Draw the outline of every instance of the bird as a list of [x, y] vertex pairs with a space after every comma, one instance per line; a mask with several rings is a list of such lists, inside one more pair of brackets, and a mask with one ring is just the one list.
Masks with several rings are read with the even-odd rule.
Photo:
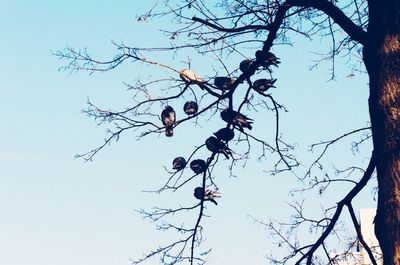
[[235, 81], [235, 79], [228, 77], [223, 77], [219, 76], [214, 78], [214, 85], [219, 89], [224, 90], [228, 90], [230, 87]]
[[202, 78], [200, 78], [197, 74], [192, 71], [188, 69], [182, 69], [179, 73], [180, 78], [184, 81], [188, 83], [199, 82], [204, 82]]
[[229, 159], [229, 155], [232, 155], [231, 151], [222, 141], [217, 138], [213, 136], [212, 136], [208, 138], [205, 143], [208, 150], [214, 153], [219, 153], [223, 154], [226, 158], [227, 159]]
[[173, 136], [173, 125], [175, 124], [176, 118], [176, 114], [174, 110], [171, 106], [167, 105], [164, 109], [161, 114], [161, 119], [163, 124], [166, 128], [165, 134], [168, 138], [169, 137]]
[[269, 88], [274, 87], [275, 87], [274, 84], [275, 83], [277, 79], [259, 79], [255, 81], [254, 80], [253, 86], [254, 90], [255, 90], [259, 93], [263, 95], [265, 95], [264, 92], [266, 92]]
[[184, 105], [183, 109], [186, 114], [188, 115], [192, 115], [196, 113], [197, 113], [198, 109], [198, 104], [196, 102], [192, 101], [187, 101]]
[[210, 201], [214, 203], [215, 205], [219, 205], [218, 204], [215, 200], [215, 198], [220, 198], [221, 196], [219, 192], [210, 190], [211, 189], [207, 189], [204, 191], [203, 187], [196, 187], [194, 190], [194, 197], [199, 200]]
[[256, 58], [260, 61], [262, 66], [266, 68], [267, 68], [272, 65], [276, 66], [276, 67], [281, 63], [279, 58], [277, 57], [273, 53], [268, 51], [266, 52], [259, 50], [258, 50], [255, 55], [256, 55]]
[[207, 168], [207, 165], [205, 161], [201, 159], [195, 159], [197, 160], [193, 160], [190, 164], [190, 167], [194, 173], [199, 174], [205, 172]]
[[239, 128], [239, 130], [243, 132], [243, 128], [248, 128], [250, 131], [252, 128], [251, 123], [252, 125], [252, 119], [247, 117], [244, 115], [236, 111], [234, 111], [228, 108], [226, 108], [221, 112], [221, 116], [222, 120], [223, 120], [229, 124], [230, 123]]
[[227, 142], [233, 139], [234, 137], [234, 130], [226, 127], [224, 128], [223, 128], [214, 133], [215, 136], [219, 139]]
[[254, 60], [247, 59], [245, 60], [244, 60], [240, 63], [239, 68], [241, 72], [245, 72], [248, 71], [249, 68], [253, 65], [254, 61]]
[[173, 169], [174, 169], [178, 171], [180, 171], [184, 169], [187, 163], [185, 159], [186, 158], [181, 157], [177, 157], [173, 160], [172, 165], [173, 163]]

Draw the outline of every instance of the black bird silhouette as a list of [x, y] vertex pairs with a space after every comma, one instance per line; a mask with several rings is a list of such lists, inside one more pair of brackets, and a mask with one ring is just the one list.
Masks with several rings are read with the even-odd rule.
[[265, 95], [264, 92], [266, 92], [269, 88], [274, 87], [275, 87], [274, 84], [275, 83], [277, 79], [259, 79], [255, 81], [254, 80], [253, 86], [254, 90], [255, 90], [259, 93], [263, 95]]
[[248, 71], [249, 68], [253, 65], [254, 61], [254, 60], [247, 59], [245, 60], [244, 60], [240, 63], [239, 68], [241, 72], [245, 72]]
[[221, 119], [228, 123], [232, 123], [235, 126], [239, 128], [239, 130], [243, 132], [243, 128], [248, 128], [250, 131], [252, 128], [251, 123], [252, 125], [252, 119], [251, 119], [240, 113], [236, 111], [230, 110], [228, 107], [221, 112]]
[[198, 104], [196, 102], [192, 101], [187, 101], [184, 105], [183, 109], [186, 114], [188, 115], [192, 115], [196, 113], [197, 113], [198, 109]]
[[186, 158], [181, 157], [177, 157], [173, 160], [172, 165], [173, 163], [173, 169], [174, 169], [178, 171], [180, 171], [184, 169], [187, 163], [185, 159]]
[[264, 52], [259, 50], [259, 51], [256, 52], [256, 57], [260, 62], [261, 60], [261, 65], [265, 68], [267, 68], [272, 65], [276, 66], [276, 67], [281, 63], [279, 58], [275, 56], [276, 55], [270, 52]]
[[213, 136], [212, 136], [208, 138], [205, 143], [208, 150], [214, 153], [219, 153], [223, 154], [226, 158], [227, 159], [229, 159], [229, 155], [231, 155], [232, 154], [230, 149], [220, 140]]
[[210, 190], [211, 189], [207, 189], [204, 191], [205, 190], [201, 187], [196, 187], [194, 190], [194, 197], [199, 200], [209, 201], [213, 202], [215, 205], [219, 205], [218, 204], [215, 200], [215, 198], [220, 198], [221, 196], [219, 192]]
[[230, 87], [235, 81], [235, 79], [228, 77], [215, 77], [214, 80], [214, 85], [219, 89], [224, 90], [228, 90]]
[[167, 105], [164, 109], [161, 114], [161, 119], [163, 124], [166, 128], [165, 134], [168, 138], [169, 137], [173, 136], [173, 125], [175, 124], [176, 118], [176, 114], [174, 110], [171, 106]]
[[234, 137], [234, 130], [226, 127], [224, 128], [223, 128], [214, 133], [215, 136], [219, 139], [226, 142], [232, 140]]
[[190, 164], [190, 167], [194, 173], [199, 174], [205, 172], [207, 168], [206, 162], [204, 160], [200, 159], [195, 159], [197, 160], [193, 160]]

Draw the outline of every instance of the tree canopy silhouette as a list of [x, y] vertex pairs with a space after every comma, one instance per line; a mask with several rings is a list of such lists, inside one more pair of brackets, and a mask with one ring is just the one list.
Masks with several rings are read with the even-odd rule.
[[[294, 146], [282, 139], [279, 124], [281, 113], [286, 111], [285, 107], [275, 99], [270, 89], [276, 86], [274, 72], [283, 62], [273, 52], [274, 45], [291, 44], [290, 36], [298, 35], [305, 38], [324, 37], [332, 44], [322, 56], [320, 62], [327, 60], [331, 62], [331, 78], [335, 78], [335, 59], [339, 56], [348, 56], [349, 61], [360, 60], [360, 70], [369, 76], [369, 105], [370, 125], [350, 131], [331, 140], [317, 143], [310, 147], [323, 146], [323, 151], [313, 162], [304, 176], [297, 177], [302, 180], [311, 179], [309, 189], [324, 189], [329, 183], [340, 181], [353, 183], [346, 196], [320, 220], [309, 220], [303, 214], [301, 204], [293, 205], [296, 219], [287, 225], [291, 231], [306, 223], [320, 235], [314, 243], [303, 245], [283, 233], [276, 224], [264, 224], [288, 250], [284, 257], [270, 257], [271, 261], [278, 264], [300, 264], [333, 263], [337, 257], [329, 255], [327, 239], [334, 231], [343, 212], [348, 209], [360, 242], [367, 250], [372, 262], [376, 264], [374, 254], [363, 239], [353, 211], [352, 201], [366, 185], [376, 170], [378, 193], [377, 214], [375, 220], [375, 229], [382, 251], [384, 264], [400, 264], [400, 48], [400, 2], [396, 0], [340, 0], [336, 1], [320, 0], [223, 0], [219, 1], [187, 0], [182, 1], [164, 0], [156, 3], [152, 9], [137, 17], [138, 22], [169, 17], [173, 22], [164, 32], [171, 40], [170, 45], [151, 47], [131, 47], [121, 43], [114, 43], [117, 51], [115, 57], [107, 61], [97, 60], [85, 50], [67, 48], [57, 52], [56, 56], [69, 61], [62, 69], [74, 71], [104, 72], [116, 69], [124, 62], [143, 63], [167, 69], [171, 74], [146, 82], [138, 80], [137, 84], [127, 86], [134, 91], [137, 103], [126, 109], [117, 111], [105, 110], [89, 102], [89, 107], [85, 112], [100, 123], [110, 123], [109, 135], [103, 144], [88, 152], [77, 156], [90, 160], [109, 143], [119, 138], [124, 131], [133, 130], [139, 132], [139, 138], [152, 134], [164, 134], [169, 137], [180, 137], [173, 134], [184, 122], [197, 122], [199, 117], [206, 116], [208, 120], [221, 119], [226, 123], [225, 127], [206, 136], [190, 155], [174, 158], [170, 176], [157, 192], [179, 189], [201, 176], [203, 186], [195, 188], [194, 195], [198, 202], [194, 205], [169, 209], [155, 208], [151, 211], [141, 211], [145, 218], [160, 222], [159, 229], [175, 231], [181, 235], [181, 239], [155, 249], [133, 263], [139, 263], [159, 254], [163, 264], [174, 264], [187, 261], [191, 264], [205, 262], [208, 251], [199, 253], [195, 250], [202, 241], [202, 221], [206, 205], [212, 203], [217, 204], [220, 196], [213, 175], [214, 166], [223, 158], [231, 160], [231, 169], [241, 160], [246, 160], [253, 144], [261, 145], [263, 156], [269, 152], [276, 159], [270, 174], [296, 172], [299, 162], [293, 151]], [[319, 165], [329, 147], [345, 137], [364, 134], [355, 145], [359, 145], [372, 138], [373, 149], [368, 166], [364, 169], [349, 168], [357, 174], [350, 179], [311, 178], [311, 170]], [[275, 128], [274, 139], [265, 139], [251, 132], [259, 121], [252, 119], [252, 113], [261, 111], [272, 112], [275, 116]], [[151, 55], [159, 51], [171, 52], [177, 58], [180, 52], [189, 49], [194, 53], [184, 68], [147, 58], [157, 58]], [[218, 63], [211, 72], [202, 72], [197, 69], [191, 69], [191, 60], [195, 60], [195, 54], [215, 56]], [[197, 218], [191, 226], [181, 226], [168, 221], [167, 217], [189, 211], [198, 211]], [[243, 49], [253, 49], [253, 57], [240, 59], [234, 65], [225, 63], [226, 57], [240, 58]], [[210, 157], [201, 159], [196, 156], [200, 149], [210, 150]], [[234, 143], [248, 147], [245, 152], [236, 152]], [[185, 117], [177, 116], [175, 110], [184, 106]], [[288, 45], [286, 49], [296, 49], [296, 45]]]

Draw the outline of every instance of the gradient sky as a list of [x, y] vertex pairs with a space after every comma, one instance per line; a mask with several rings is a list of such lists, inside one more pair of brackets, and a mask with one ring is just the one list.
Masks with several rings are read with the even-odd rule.
[[[155, 205], [173, 207], [181, 204], [194, 202], [191, 188], [176, 194], [153, 195], [140, 191], [159, 187], [167, 177], [162, 166], [169, 167], [173, 157], [190, 152], [194, 146], [202, 143], [204, 136], [214, 131], [224, 124], [218, 119], [201, 129], [189, 126], [184, 130], [177, 131], [173, 140], [153, 135], [136, 142], [134, 133], [125, 134], [119, 142], [106, 148], [90, 163], [74, 158], [74, 154], [85, 152], [100, 144], [105, 136], [105, 127], [99, 127], [81, 112], [88, 98], [103, 107], [125, 107], [132, 100], [122, 81], [132, 82], [143, 70], [142, 66], [125, 64], [121, 69], [111, 73], [97, 74], [59, 72], [58, 68], [64, 64], [50, 53], [68, 46], [88, 49], [101, 58], [111, 58], [114, 52], [111, 40], [124, 41], [130, 44], [160, 46], [169, 40], [157, 30], [161, 23], [137, 23], [134, 16], [153, 4], [141, 4], [137, 1], [76, 1], [46, 1], [0, 0], [0, 31], [2, 38], [0, 45], [0, 112], [2, 116], [0, 135], [0, 264], [16, 265], [127, 265], [133, 259], [171, 239], [170, 235], [155, 230], [154, 225], [143, 220], [134, 210]], [[337, 81], [328, 82], [327, 65], [323, 65], [316, 70], [308, 71], [314, 57], [311, 50], [325, 44], [317, 39], [313, 42], [295, 39], [296, 50], [290, 47], [279, 47], [274, 50], [283, 62], [276, 74], [278, 81], [274, 96], [291, 111], [282, 117], [283, 133], [289, 141], [298, 143], [298, 153], [305, 162], [313, 156], [305, 151], [311, 143], [334, 138], [350, 130], [365, 126], [368, 120], [367, 104], [368, 90], [366, 77], [357, 73], [352, 78], [346, 77], [350, 72], [347, 67], [338, 67]], [[266, 264], [264, 255], [271, 252], [271, 241], [263, 227], [254, 223], [249, 215], [265, 220], [287, 217], [291, 211], [285, 202], [289, 200], [288, 191], [299, 184], [291, 174], [272, 176], [264, 172], [271, 163], [256, 161], [257, 151], [246, 168], [237, 170], [238, 178], [229, 178], [226, 169], [228, 162], [223, 160], [217, 180], [223, 194], [218, 207], [208, 207], [205, 223], [206, 246], [213, 249], [208, 264]], [[350, 141], [329, 152], [326, 170], [333, 170], [333, 164], [342, 168], [352, 163], [363, 166], [368, 162], [370, 147], [366, 146], [355, 156], [349, 151]], [[357, 201], [357, 208], [374, 207], [370, 186]], [[178, 69], [186, 67], [181, 61], [186, 59], [185, 54], [161, 57]], [[273, 126], [255, 121], [255, 131], [262, 133]], [[332, 206], [343, 193], [341, 189], [328, 196]], [[320, 211], [319, 200], [310, 199], [315, 205], [306, 211], [311, 214]], [[145, 264], [159, 264], [157, 257]]]

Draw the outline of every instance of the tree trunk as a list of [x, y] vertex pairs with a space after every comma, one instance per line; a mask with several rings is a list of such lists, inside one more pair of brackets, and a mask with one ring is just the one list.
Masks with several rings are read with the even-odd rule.
[[383, 255], [383, 260], [385, 265], [393, 264], [400, 265], [400, 0], [369, 0], [369, 7], [368, 43], [364, 47], [364, 60], [370, 79], [370, 91], [369, 106], [373, 137], [374, 151], [377, 155], [378, 203], [377, 214], [375, 220], [375, 232], [380, 244]]

